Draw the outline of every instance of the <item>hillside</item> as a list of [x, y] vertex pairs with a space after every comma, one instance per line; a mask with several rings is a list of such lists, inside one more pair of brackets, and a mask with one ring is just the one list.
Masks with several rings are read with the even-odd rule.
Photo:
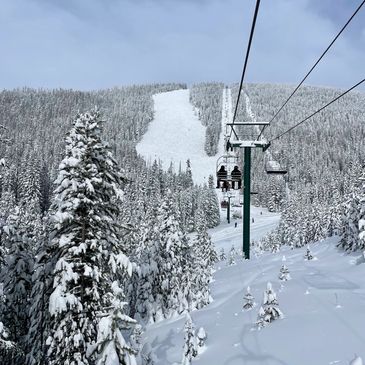
[[[312, 242], [310, 249], [315, 259], [310, 261], [305, 260], [306, 248], [292, 250], [283, 246], [277, 253], [262, 252], [263, 248], [273, 247], [274, 242], [258, 241], [278, 226], [279, 214], [268, 213], [265, 209], [252, 207], [251, 212], [254, 222], [251, 226], [251, 236], [256, 245], [251, 248], [256, 252], [250, 261], [242, 261], [241, 255], [235, 256], [236, 265], [228, 265], [230, 248], [234, 246], [239, 253], [242, 242], [242, 225], [239, 219], [237, 228], [224, 222], [226, 213], [222, 210], [220, 226], [209, 231], [218, 253], [223, 247], [228, 259], [217, 263], [211, 286], [212, 303], [201, 309], [190, 313], [196, 328], [204, 327], [207, 335], [206, 345], [191, 363], [204, 365], [219, 364], [264, 364], [268, 365], [285, 364], [305, 365], [310, 364], [348, 364], [355, 353], [362, 355], [363, 331], [365, 320], [363, 313], [365, 287], [359, 279], [364, 275], [365, 266], [356, 264], [360, 254], [356, 253], [350, 256], [336, 248], [339, 238], [333, 237], [320, 242]], [[183, 314], [148, 326], [144, 335], [144, 341], [150, 345], [155, 355], [155, 363], [166, 365], [180, 364], [184, 342], [184, 326], [186, 318]], [[186, 92], [180, 91], [160, 95], [155, 99], [156, 119], [151, 123], [151, 135], [147, 134], [137, 147], [152, 154], [151, 139], [158, 144], [176, 142], [175, 127], [173, 132], [162, 134], [160, 140], [152, 131], [161, 130], [168, 119], [168, 109], [181, 110], [178, 98], [173, 94]], [[284, 314], [284, 318], [276, 321], [261, 330], [257, 329], [256, 322], [264, 291], [269, 280], [277, 294], [280, 308]], [[188, 126], [182, 122], [186, 119], [177, 114], [176, 120], [186, 133], [179, 135], [179, 143], [189, 146], [191, 138]], [[245, 312], [242, 308], [247, 286], [249, 286], [257, 304], [253, 309]], [[288, 267], [292, 280], [285, 282], [280, 281], [278, 277], [280, 269], [283, 264]], [[290, 182], [290, 189], [293, 196], [302, 185], [296, 186], [294, 177]], [[199, 126], [193, 133], [199, 134], [202, 142], [203, 134]], [[195, 162], [199, 166], [199, 159], [192, 158], [192, 167]], [[162, 152], [158, 156], [163, 159], [169, 155]], [[177, 153], [178, 158], [187, 158], [188, 154], [182, 155]], [[171, 147], [173, 151], [179, 151], [178, 145]], [[292, 225], [292, 231], [301, 229]], [[304, 167], [295, 164], [297, 170]], [[313, 221], [321, 218], [313, 215]], [[209, 159], [205, 160], [206, 168], [209, 163]], [[189, 110], [190, 116], [187, 120], [194, 118]], [[248, 96], [246, 103], [253, 100]], [[256, 104], [252, 103], [252, 110], [254, 110]], [[312, 159], [311, 163], [320, 163]], [[167, 117], [160, 117], [164, 112]], [[163, 107], [164, 100], [168, 106]]]
[[[240, 218], [242, 198], [238, 191], [234, 192], [231, 224], [225, 223], [227, 211], [218, 207], [227, 194], [215, 189], [216, 160], [223, 152], [223, 135], [226, 123], [232, 121], [232, 106], [237, 90], [218, 83], [193, 85], [191, 91], [179, 84], [137, 86], [92, 92], [32, 90], [3, 91], [0, 95], [3, 122], [1, 151], [6, 163], [1, 168], [0, 217], [0, 280], [3, 286], [3, 301], [0, 307], [0, 343], [4, 350], [0, 360], [7, 364], [47, 365], [56, 359], [98, 358], [109, 355], [115, 360], [126, 342], [129, 351], [123, 355], [131, 365], [151, 365], [180, 364], [183, 354], [185, 317], [190, 311], [196, 326], [205, 328], [208, 335], [206, 344], [192, 363], [209, 364], [346, 364], [355, 352], [362, 355], [363, 299], [365, 288], [360, 281], [365, 265], [355, 263], [365, 246], [365, 204], [362, 163], [364, 156], [362, 110], [363, 93], [351, 93], [344, 104], [320, 114], [322, 124], [310, 123], [306, 130], [296, 129], [285, 139], [276, 140], [265, 154], [257, 150], [253, 155], [253, 189], [259, 193], [252, 201], [251, 248], [253, 253], [251, 261], [242, 261], [240, 250], [243, 232]], [[247, 85], [239, 110], [239, 120], [265, 119], [273, 114], [283, 90], [289, 93], [290, 87], [266, 85]], [[256, 324], [259, 305], [268, 281], [272, 283], [285, 317], [258, 330]], [[339, 91], [320, 88], [305, 88], [294, 104], [298, 112], [283, 112], [283, 118], [300, 118]], [[267, 177], [264, 164], [272, 159], [287, 167], [287, 177]], [[257, 306], [248, 312], [242, 312], [243, 298], [249, 285]], [[293, 280], [284, 283], [277, 281], [284, 254]], [[264, 132], [268, 139], [292, 124], [278, 120]], [[308, 243], [317, 259], [307, 262], [303, 257]], [[81, 323], [93, 336], [80, 339]], [[227, 257], [217, 262], [216, 248], [220, 256], [223, 248]], [[194, 342], [190, 327], [190, 346]], [[346, 117], [350, 124], [340, 123]], [[276, 298], [270, 292], [265, 298]], [[97, 349], [90, 356], [89, 348]], [[79, 108], [92, 111], [84, 113]]]

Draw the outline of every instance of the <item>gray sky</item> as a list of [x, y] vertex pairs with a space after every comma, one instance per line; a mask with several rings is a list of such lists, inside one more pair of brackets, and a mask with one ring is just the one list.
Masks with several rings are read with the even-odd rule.
[[[122, 85], [171, 81], [191, 83], [203, 81], [222, 81], [228, 83], [239, 82], [255, 0], [0, 0], [0, 89], [26, 86], [53, 88], [95, 89]], [[297, 83], [304, 75], [357, 7], [362, 0], [262, 0], [246, 80], [252, 82]], [[315, 85], [336, 86], [346, 88], [365, 77], [365, 5], [307, 82]]]

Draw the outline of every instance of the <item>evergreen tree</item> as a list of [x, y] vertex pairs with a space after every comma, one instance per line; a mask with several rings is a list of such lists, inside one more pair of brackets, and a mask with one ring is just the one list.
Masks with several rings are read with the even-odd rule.
[[226, 256], [223, 246], [220, 251], [219, 258], [220, 261], [224, 261], [226, 260]]
[[182, 365], [190, 365], [193, 358], [197, 356], [198, 352], [197, 351], [197, 344], [194, 327], [191, 317], [189, 313], [187, 313], [186, 316], [186, 320], [184, 328], [184, 332], [185, 334], [184, 339], [184, 343]]
[[157, 297], [159, 294], [158, 282], [159, 274], [159, 257], [161, 249], [160, 244], [160, 233], [156, 221], [152, 219], [141, 225], [142, 235], [141, 244], [137, 251], [137, 260], [139, 264], [139, 269], [137, 293], [136, 308], [139, 318], [145, 322], [153, 322], [158, 319], [156, 315], [163, 312], [163, 302], [157, 302]]
[[141, 325], [137, 324], [136, 325], [134, 328], [130, 338], [131, 344], [138, 352], [141, 350], [142, 346], [142, 338], [143, 330]]
[[110, 297], [111, 308], [109, 313], [105, 315], [99, 320], [98, 327], [97, 342], [93, 352], [98, 353], [96, 365], [112, 365], [116, 364], [127, 365], [137, 365], [135, 357], [137, 353], [137, 349], [133, 349], [130, 345], [127, 344], [123, 336], [122, 331], [129, 330], [135, 326], [136, 321], [126, 316], [123, 308], [126, 303], [122, 301], [124, 298], [124, 294], [117, 281], [114, 281], [112, 285], [113, 292], [106, 295]]
[[31, 278], [33, 267], [33, 259], [30, 248], [29, 241], [26, 235], [26, 228], [20, 224], [20, 211], [16, 207], [13, 212], [7, 219], [7, 225], [3, 228], [7, 237], [5, 243], [7, 247], [7, 253], [5, 257], [5, 264], [1, 273], [5, 303], [2, 313], [2, 317], [4, 324], [8, 330], [9, 340], [16, 342], [20, 348], [25, 349], [25, 337], [29, 324], [29, 318], [27, 310], [31, 288]]
[[346, 202], [344, 206], [342, 221], [342, 235], [339, 244], [344, 250], [349, 251], [356, 251], [359, 247], [359, 218], [360, 210], [359, 212], [360, 204], [359, 199], [356, 194], [352, 194]]
[[168, 192], [157, 213], [157, 221], [160, 239], [160, 243], [157, 265], [159, 269], [156, 279], [156, 285], [155, 289], [157, 292], [155, 299], [157, 308], [160, 307], [162, 311], [162, 317], [166, 318], [176, 313], [180, 313], [188, 308], [188, 296], [190, 295], [189, 264], [189, 247], [187, 238], [180, 228], [175, 207], [175, 203], [170, 192]]
[[[98, 112], [79, 114], [66, 141], [66, 156], [60, 165], [52, 217], [54, 226], [52, 243], [53, 247], [51, 260], [56, 260], [53, 275], [53, 291], [49, 299], [49, 310], [51, 318], [48, 331], [48, 364], [81, 365], [90, 365], [105, 358], [105, 346], [101, 345], [100, 338], [105, 339], [101, 318], [107, 318], [113, 330], [108, 332], [109, 337], [106, 347], [115, 349], [119, 357], [123, 359], [122, 364], [133, 364], [134, 358], [118, 328], [128, 328], [132, 321], [123, 311], [122, 305], [114, 306], [116, 301], [123, 297], [122, 289], [117, 280], [126, 280], [126, 276], [131, 274], [131, 264], [122, 249], [120, 231], [116, 223], [119, 210], [116, 200], [122, 196], [120, 188], [121, 179], [116, 163], [107, 147], [101, 140], [101, 121]], [[113, 294], [118, 287], [118, 298]], [[113, 308], [112, 315], [109, 308]]]
[[200, 327], [198, 331], [196, 336], [197, 340], [197, 343], [199, 347], [203, 347], [207, 338], [207, 336], [206, 332], [203, 327]]
[[243, 309], [248, 310], [252, 309], [255, 305], [254, 298], [252, 294], [251, 293], [249, 285], [247, 288], [247, 291], [243, 299], [244, 299]]
[[197, 235], [194, 244], [195, 247], [199, 248], [199, 252], [201, 255], [205, 263], [205, 265], [208, 269], [213, 270], [215, 263], [219, 261], [218, 255], [215, 249], [212, 241], [210, 236], [207, 231], [207, 226], [206, 219], [203, 209], [199, 208], [196, 215], [197, 219], [196, 225]]
[[359, 232], [359, 241], [358, 248], [364, 250], [365, 248], [365, 173], [364, 171], [361, 178], [362, 184], [363, 182], [359, 203], [360, 207], [359, 208], [358, 224]]
[[38, 249], [36, 253], [36, 258], [32, 278], [32, 288], [30, 298], [30, 305], [28, 310], [30, 321], [27, 337], [27, 348], [26, 365], [47, 365], [48, 361], [46, 355], [46, 335], [48, 332], [50, 321], [50, 315], [48, 308], [49, 298], [53, 289], [53, 278], [52, 273], [55, 263], [56, 258], [52, 254], [53, 247], [49, 241], [49, 220], [45, 218], [43, 226], [43, 230], [39, 238]]
[[274, 291], [270, 282], [268, 282], [266, 291], [264, 293], [263, 302], [260, 308], [258, 315], [257, 322], [258, 328], [261, 328], [265, 326], [275, 320], [283, 317], [283, 314], [279, 308], [277, 299]]
[[1, 364], [22, 364], [24, 361], [24, 352], [15, 342], [8, 340], [9, 336], [2, 322], [0, 322], [0, 358]]
[[215, 185], [214, 184], [214, 179], [213, 175], [209, 175], [208, 180], [208, 185], [209, 189], [214, 189]]
[[193, 181], [191, 167], [191, 162], [189, 158], [186, 162], [185, 182], [185, 188], [189, 188], [193, 187], [194, 184]]
[[214, 255], [215, 251], [209, 235], [203, 225], [199, 229], [197, 235], [194, 240], [190, 252], [190, 265], [191, 296], [191, 300], [196, 308], [200, 309], [211, 302], [210, 289], [210, 283], [212, 279], [212, 274], [216, 256]]
[[228, 265], [235, 265], [236, 263], [235, 259], [237, 255], [237, 253], [236, 249], [233, 244], [230, 250], [228, 261]]
[[308, 260], [313, 260], [314, 257], [313, 256], [311, 252], [309, 247], [307, 246], [306, 250], [306, 254], [304, 256], [305, 260], [310, 261]]
[[286, 281], [291, 280], [291, 278], [288, 268], [287, 269], [286, 265], [282, 265], [281, 270], [280, 268], [279, 279], [282, 281]]
[[205, 213], [206, 211], [207, 226], [208, 228], [212, 228], [216, 226], [220, 223], [220, 216], [218, 198], [216, 193], [215, 190], [209, 189], [209, 188], [205, 186], [202, 191], [201, 196], [201, 207], [204, 207]]

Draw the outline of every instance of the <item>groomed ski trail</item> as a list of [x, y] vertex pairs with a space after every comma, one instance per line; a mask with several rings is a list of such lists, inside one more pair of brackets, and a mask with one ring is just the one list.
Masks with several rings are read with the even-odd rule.
[[192, 171], [193, 179], [196, 184], [201, 184], [208, 183], [208, 179], [209, 175], [215, 175], [216, 169], [216, 161], [218, 156], [223, 153], [223, 137], [221, 132], [219, 146], [219, 151], [217, 155], [211, 157], [207, 156], [204, 150], [206, 127], [203, 126], [197, 116], [192, 105], [189, 101], [189, 90], [177, 90], [158, 94], [153, 96], [154, 104], [154, 120], [150, 123], [147, 131], [140, 143], [137, 144], [137, 152], [144, 157], [146, 161], [161, 160], [163, 169], [167, 170], [172, 161], [177, 172], [180, 162], [183, 170], [186, 168], [186, 161], [190, 158]]

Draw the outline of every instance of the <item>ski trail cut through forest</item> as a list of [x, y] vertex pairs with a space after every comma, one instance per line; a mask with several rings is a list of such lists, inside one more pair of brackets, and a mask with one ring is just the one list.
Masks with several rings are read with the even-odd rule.
[[207, 156], [204, 150], [206, 128], [201, 123], [192, 105], [189, 100], [189, 90], [176, 90], [176, 91], [161, 93], [153, 96], [154, 104], [154, 120], [150, 123], [147, 131], [143, 137], [140, 143], [137, 144], [137, 152], [144, 157], [146, 161], [151, 162], [155, 159], [160, 160], [164, 169], [167, 170], [172, 161], [177, 172], [180, 161], [183, 170], [185, 170], [187, 159], [190, 159], [194, 183], [201, 184], [208, 183], [209, 174], [215, 176], [216, 165], [216, 161], [219, 155], [223, 154], [223, 138], [221, 132], [217, 155], [211, 157]]

